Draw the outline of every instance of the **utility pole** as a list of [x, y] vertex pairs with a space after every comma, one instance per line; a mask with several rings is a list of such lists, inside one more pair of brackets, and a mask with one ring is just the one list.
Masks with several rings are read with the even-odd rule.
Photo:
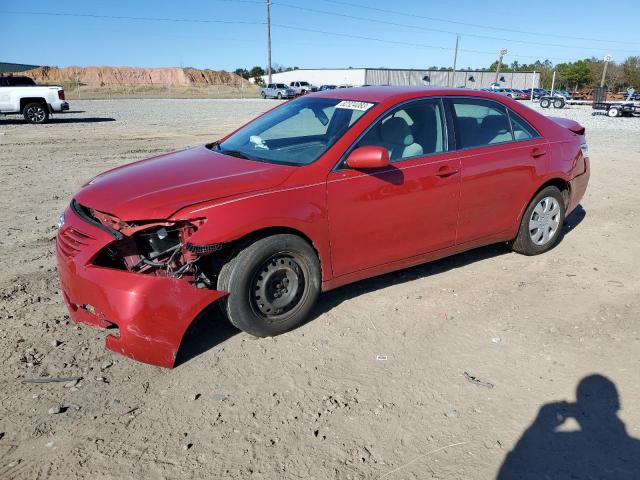
[[499, 58], [497, 67], [495, 77], [494, 83], [498, 83], [498, 81], [499, 75], [503, 60], [504, 55], [508, 54], [507, 53], [507, 49], [502, 48], [504, 49], [500, 49], [499, 54]]
[[271, 44], [271, 39], [270, 16], [270, 7], [271, 5], [270, 0], [266, 0], [267, 31], [268, 49], [268, 65], [267, 69], [268, 75], [268, 83], [272, 83], [272, 67]]
[[603, 60], [604, 60], [604, 65], [603, 72], [601, 80], [600, 87], [603, 87], [605, 84], [606, 75], [607, 71], [608, 63], [614, 58], [610, 55], [606, 55]]
[[450, 86], [454, 86], [455, 80], [455, 76], [457, 60], [458, 49], [459, 41], [459, 36], [457, 33], [456, 38], [455, 51], [454, 55], [453, 68], [453, 78], [452, 78]]

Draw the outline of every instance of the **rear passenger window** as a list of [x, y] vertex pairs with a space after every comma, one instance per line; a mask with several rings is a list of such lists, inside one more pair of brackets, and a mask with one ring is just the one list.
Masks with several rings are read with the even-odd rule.
[[389, 151], [390, 161], [396, 161], [443, 152], [446, 148], [442, 106], [441, 100], [433, 99], [411, 102], [394, 110], [375, 123], [362, 139], [358, 142], [357, 147], [369, 145], [383, 146]]
[[527, 122], [514, 112], [511, 110], [509, 110], [509, 115], [514, 136], [516, 141], [521, 140], [525, 140], [539, 137], [539, 135], [535, 129]]
[[479, 99], [452, 99], [452, 104], [455, 118], [457, 138], [459, 148], [469, 148], [504, 143], [514, 140], [508, 115], [505, 107], [495, 102]]

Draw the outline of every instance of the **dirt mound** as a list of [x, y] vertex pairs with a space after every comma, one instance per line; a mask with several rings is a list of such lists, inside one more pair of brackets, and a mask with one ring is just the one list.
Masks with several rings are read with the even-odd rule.
[[39, 83], [74, 83], [78, 82], [82, 85], [94, 86], [127, 85], [188, 86], [195, 85], [205, 85], [250, 86], [249, 82], [236, 74], [224, 71], [202, 70], [191, 68], [170, 67], [166, 68], [111, 67], [49, 67], [45, 66], [22, 73], [29, 76]]

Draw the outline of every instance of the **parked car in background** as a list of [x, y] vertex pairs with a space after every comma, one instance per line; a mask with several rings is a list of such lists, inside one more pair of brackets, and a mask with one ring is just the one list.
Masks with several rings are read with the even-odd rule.
[[296, 91], [282, 83], [271, 83], [265, 87], [260, 89], [260, 94], [263, 99], [268, 98], [276, 98], [280, 99], [287, 98], [292, 98], [296, 96]]
[[65, 98], [64, 88], [60, 86], [38, 86], [34, 80], [25, 76], [0, 76], [0, 114], [22, 114], [27, 122], [34, 124], [46, 123], [51, 113], [61, 113], [69, 109], [69, 105]]
[[534, 88], [533, 91], [533, 99], [539, 99], [540, 97], [549, 95], [549, 91], [546, 90], [541, 88]]
[[529, 100], [531, 97], [531, 92], [526, 90], [520, 89], [514, 89], [515, 92], [517, 92], [517, 96], [511, 98], [514, 98], [518, 100]]
[[337, 86], [338, 89], [353, 88], [353, 85], [343, 84]]
[[568, 91], [564, 90], [554, 90], [550, 92], [551, 97], [552, 96], [560, 96], [565, 98], [565, 100], [571, 99], [571, 95]]
[[337, 86], [335, 85], [322, 85], [321, 87], [320, 85], [319, 91], [333, 90], [337, 88]]
[[305, 95], [305, 94], [317, 91], [318, 89], [317, 87], [312, 85], [305, 81], [295, 81], [290, 83], [290, 88], [294, 90], [297, 95]]
[[632, 94], [630, 96], [628, 92], [625, 92], [624, 94], [624, 99], [628, 101], [640, 101], [640, 91], [636, 91]]
[[55, 246], [62, 297], [73, 321], [113, 330], [106, 337], [106, 348], [142, 362], [171, 368], [186, 330], [202, 311], [217, 302], [227, 319], [241, 330], [259, 337], [274, 336], [295, 328], [308, 319], [321, 292], [356, 281], [494, 243], [506, 243], [515, 251], [528, 256], [545, 253], [560, 241], [564, 218], [576, 208], [587, 188], [590, 171], [584, 127], [571, 119], [547, 117], [505, 96], [468, 89], [397, 87], [371, 87], [310, 94], [280, 105], [218, 141], [126, 165], [98, 175], [83, 186], [60, 217]]

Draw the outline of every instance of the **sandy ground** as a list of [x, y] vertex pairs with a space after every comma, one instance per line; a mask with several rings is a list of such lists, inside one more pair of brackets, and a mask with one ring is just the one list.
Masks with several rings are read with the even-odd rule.
[[[212, 140], [274, 104], [270, 101], [252, 100], [73, 101], [73, 111], [44, 126], [25, 125], [17, 118], [0, 120], [0, 245], [3, 255], [0, 279], [0, 479], [153, 478], [492, 479], [543, 405], [560, 400], [575, 401], [578, 382], [594, 372], [605, 376], [617, 385], [622, 406], [618, 414], [630, 436], [640, 437], [639, 327], [640, 293], [639, 265], [640, 119], [591, 118], [589, 109], [577, 108], [550, 112], [583, 121], [587, 125], [592, 165], [591, 184], [579, 210], [567, 220], [564, 239], [556, 249], [539, 257], [523, 257], [497, 245], [338, 289], [323, 295], [311, 322], [281, 337], [257, 340], [228, 326], [214, 314], [196, 325], [185, 342], [185, 359], [177, 369], [165, 370], [130, 361], [105, 350], [102, 331], [70, 323], [58, 289], [53, 242], [57, 217], [83, 182], [100, 171], [147, 156]], [[83, 377], [78, 384], [23, 384], [21, 380], [46, 376]], [[568, 419], [560, 429], [578, 430], [580, 420]], [[493, 386], [470, 382], [463, 372]], [[601, 411], [586, 411], [585, 415], [598, 419]], [[588, 456], [587, 450], [572, 453]]]

